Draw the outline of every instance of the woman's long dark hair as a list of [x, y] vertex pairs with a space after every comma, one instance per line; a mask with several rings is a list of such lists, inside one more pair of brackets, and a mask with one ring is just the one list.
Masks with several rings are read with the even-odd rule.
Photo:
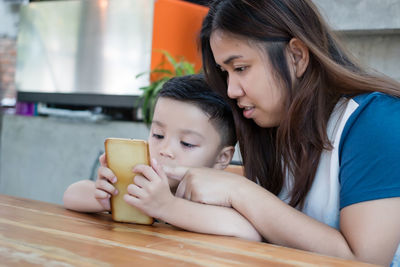
[[[233, 109], [236, 125], [236, 129], [246, 175], [250, 179], [254, 181], [258, 180], [263, 187], [277, 195], [282, 189], [284, 178], [289, 172], [295, 178], [289, 204], [294, 207], [302, 207], [306, 196], [312, 185], [322, 151], [332, 148], [326, 132], [328, 120], [338, 100], [344, 95], [352, 96], [368, 92], [378, 91], [400, 97], [400, 84], [382, 76], [370, 73], [360, 67], [345, 52], [330, 29], [323, 20], [314, 4], [309, 0], [216, 0], [211, 6], [208, 14], [203, 22], [200, 39], [205, 76], [212, 87], [227, 98], [227, 87], [226, 76], [217, 66], [210, 45], [210, 36], [216, 30], [233, 34], [258, 44], [262, 44], [278, 79], [285, 85], [287, 98], [283, 119], [277, 128], [261, 128], [252, 121], [244, 118], [235, 101], [228, 99]], [[292, 82], [286, 61], [285, 50], [289, 40], [295, 37], [302, 41], [309, 48], [309, 64], [303, 76], [298, 81]]]

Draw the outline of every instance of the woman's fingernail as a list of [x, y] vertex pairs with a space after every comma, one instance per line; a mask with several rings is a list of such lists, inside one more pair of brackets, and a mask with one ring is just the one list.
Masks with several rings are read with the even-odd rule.
[[151, 158], [151, 161], [153, 165], [157, 165], [157, 160], [155, 158]]
[[115, 188], [113, 195], [117, 195], [118, 194], [118, 190], [116, 189]]
[[112, 179], [112, 183], [118, 182], [117, 181], [117, 177], [113, 177]]

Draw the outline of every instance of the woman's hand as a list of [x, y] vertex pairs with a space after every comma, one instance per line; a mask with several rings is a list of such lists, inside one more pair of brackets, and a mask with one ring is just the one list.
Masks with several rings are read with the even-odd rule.
[[237, 188], [243, 184], [248, 178], [228, 172], [209, 168], [196, 168], [174, 167], [169, 167], [165, 166], [164, 169], [168, 177], [175, 179], [181, 180], [176, 192], [176, 196], [200, 203], [230, 207], [232, 206], [232, 196]]
[[163, 170], [161, 165], [157, 164], [156, 159], [151, 159], [151, 166], [143, 165], [141, 164], [134, 167], [133, 171], [138, 174], [134, 178], [134, 184], [130, 184], [127, 189], [128, 194], [124, 195], [124, 199], [127, 203], [136, 207], [148, 215], [162, 220], [164, 212], [168, 212], [169, 208], [172, 204], [175, 198], [171, 193], [167, 177]]
[[104, 152], [99, 158], [100, 164], [101, 165], [98, 170], [98, 176], [95, 185], [96, 189], [94, 195], [97, 200], [105, 210], [110, 211], [110, 199], [111, 195], [118, 195], [118, 190], [112, 185], [117, 181], [117, 177], [113, 173], [107, 166], [106, 157]]

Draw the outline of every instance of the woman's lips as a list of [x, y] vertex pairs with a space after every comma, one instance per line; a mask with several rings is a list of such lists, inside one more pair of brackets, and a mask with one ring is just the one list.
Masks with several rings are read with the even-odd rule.
[[255, 107], [245, 107], [243, 110], [243, 116], [248, 119], [249, 119], [252, 117], [252, 113], [253, 114], [255, 109], [253, 108]]

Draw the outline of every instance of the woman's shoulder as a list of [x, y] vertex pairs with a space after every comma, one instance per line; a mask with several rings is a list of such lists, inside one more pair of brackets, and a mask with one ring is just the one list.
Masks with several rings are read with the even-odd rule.
[[372, 140], [382, 139], [394, 135], [393, 141], [400, 140], [400, 98], [380, 92], [371, 92], [354, 96], [346, 96], [342, 97], [335, 107], [329, 122], [327, 131], [330, 138], [338, 147], [339, 151], [339, 158], [341, 158], [344, 145], [348, 147], [353, 147], [359, 145], [364, 145]]
[[362, 94], [348, 99], [347, 109], [348, 115], [340, 138], [339, 147], [339, 159], [342, 163], [346, 151], [352, 154], [359, 150], [364, 149], [370, 155], [371, 148], [380, 151], [385, 151], [396, 150], [392, 153], [398, 153], [398, 148], [400, 148], [400, 98], [379, 92], [370, 92], [372, 93]]
[[377, 108], [380, 107], [389, 107], [386, 105], [396, 105], [394, 106], [400, 105], [400, 98], [395, 96], [380, 92], [372, 92], [368, 93], [362, 94], [352, 97], [347, 97], [351, 100], [355, 102], [361, 107], [372, 105]]
[[347, 99], [349, 100], [348, 109], [351, 109], [351, 114], [346, 123], [343, 133], [345, 136], [350, 130], [354, 130], [354, 127], [359, 128], [361, 132], [374, 130], [378, 126], [383, 127], [383, 131], [385, 127], [398, 127], [400, 131], [400, 98], [380, 92], [373, 92], [369, 93], [363, 94]]
[[387, 153], [387, 155], [399, 155], [400, 149], [400, 98], [379, 92], [363, 94], [348, 99], [346, 110], [348, 113], [340, 139], [339, 148], [339, 158], [342, 163], [346, 154], [353, 158], [355, 152], [360, 152], [372, 155], [371, 151], [374, 150], [378, 153]]

